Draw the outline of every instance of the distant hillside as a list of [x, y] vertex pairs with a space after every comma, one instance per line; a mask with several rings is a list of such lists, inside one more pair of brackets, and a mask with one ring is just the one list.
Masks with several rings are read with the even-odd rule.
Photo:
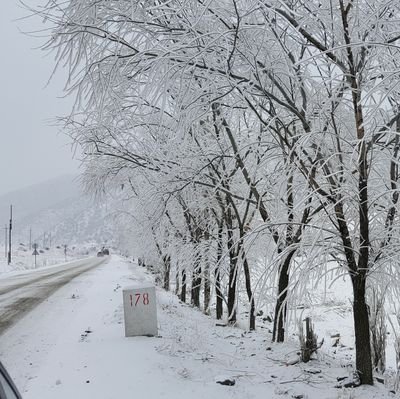
[[82, 194], [76, 177], [71, 175], [65, 175], [58, 178], [52, 179], [46, 182], [37, 184], [5, 194], [0, 197], [0, 221], [8, 220], [9, 216], [9, 207], [12, 203], [15, 213], [15, 218], [17, 219], [27, 215], [35, 213], [48, 208], [56, 204], [71, 198], [76, 198]]
[[[99, 203], [84, 195], [75, 176], [63, 176], [52, 180], [9, 193], [0, 197], [0, 227], [5, 227], [9, 219], [9, 205], [13, 205], [14, 228], [13, 232], [14, 242], [29, 242], [29, 230], [32, 229], [32, 237], [41, 246], [55, 245], [67, 244], [72, 245], [84, 242], [110, 243], [113, 236], [113, 228], [111, 222], [112, 207], [108, 206], [106, 202]], [[0, 234], [0, 240], [3, 241], [4, 234]]]

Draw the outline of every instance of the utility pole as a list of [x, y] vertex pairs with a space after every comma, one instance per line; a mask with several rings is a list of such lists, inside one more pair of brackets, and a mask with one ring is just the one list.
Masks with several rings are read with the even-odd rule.
[[29, 235], [29, 250], [33, 249], [32, 248], [32, 228], [30, 228]]
[[8, 241], [9, 246], [8, 259], [8, 264], [12, 263], [11, 262], [11, 260], [12, 254], [11, 256], [12, 240], [12, 205], [10, 205], [10, 215], [9, 232], [9, 243]]
[[8, 254], [8, 228], [6, 223], [4, 230], [5, 228], [5, 257], [7, 260]]

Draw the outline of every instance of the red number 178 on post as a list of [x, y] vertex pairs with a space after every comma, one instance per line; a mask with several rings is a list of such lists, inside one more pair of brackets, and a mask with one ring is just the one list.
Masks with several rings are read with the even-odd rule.
[[[144, 294], [138, 293], [135, 294], [135, 299], [134, 297], [131, 293], [130, 296], [130, 302], [131, 306], [135, 306], [135, 307], [141, 304], [146, 305], [150, 304], [149, 303], [149, 294], [147, 293], [142, 293]], [[142, 301], [141, 299], [142, 297]]]

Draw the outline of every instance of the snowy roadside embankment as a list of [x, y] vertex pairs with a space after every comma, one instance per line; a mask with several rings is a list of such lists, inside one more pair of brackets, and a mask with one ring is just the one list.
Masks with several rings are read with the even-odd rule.
[[0, 275], [2, 276], [6, 274], [14, 274], [17, 272], [35, 270], [53, 266], [85, 258], [91, 256], [96, 255], [95, 249], [92, 245], [88, 245], [88, 248], [84, 247], [79, 248], [77, 247], [67, 248], [67, 254], [65, 254], [65, 249], [61, 246], [56, 246], [51, 248], [39, 249], [35, 265], [35, 257], [33, 254], [33, 248], [29, 249], [29, 246], [21, 243], [17, 248], [13, 248], [12, 253], [12, 264], [8, 264], [4, 246], [0, 246]]
[[[124, 337], [122, 298], [122, 288], [136, 282], [147, 282], [153, 279], [144, 269], [114, 256], [109, 262], [80, 276], [59, 290], [4, 334], [0, 342], [0, 357], [14, 377], [25, 399], [85, 399], [89, 398], [108, 399], [143, 397], [154, 399], [162, 397], [178, 399], [229, 398], [365, 398], [387, 398], [391, 394], [382, 386], [362, 387], [353, 391], [334, 388], [337, 377], [349, 374], [334, 359], [327, 355], [320, 354], [319, 359], [306, 364], [286, 365], [296, 355], [297, 345], [272, 345], [264, 330], [247, 334], [239, 328], [216, 327], [215, 320], [186, 305], [180, 303], [174, 295], [157, 288], [159, 329], [159, 337]], [[235, 386], [225, 386], [215, 382], [227, 378], [235, 380]]]

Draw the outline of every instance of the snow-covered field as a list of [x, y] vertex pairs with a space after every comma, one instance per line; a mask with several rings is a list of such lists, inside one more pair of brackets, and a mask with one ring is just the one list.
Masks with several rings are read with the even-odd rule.
[[51, 248], [44, 249], [38, 248], [39, 253], [36, 257], [36, 267], [35, 264], [35, 256], [32, 255], [33, 251], [33, 248], [29, 249], [29, 245], [20, 244], [13, 247], [12, 254], [12, 262], [9, 266], [5, 254], [5, 250], [4, 246], [0, 246], [0, 276], [6, 273], [10, 273], [18, 271], [32, 270], [45, 267], [59, 264], [83, 258], [90, 255], [94, 256], [98, 249], [94, 244], [80, 247], [67, 247], [67, 253], [65, 254], [63, 245], [54, 246]]
[[[26, 399], [84, 399], [88, 398], [111, 399], [136, 397], [157, 398], [242, 398], [385, 398], [394, 397], [382, 384], [354, 389], [336, 389], [337, 377], [349, 376], [352, 351], [349, 347], [332, 348], [330, 343], [322, 347], [316, 359], [307, 364], [288, 365], [297, 356], [298, 344], [296, 339], [287, 344], [270, 344], [269, 324], [260, 318], [258, 331], [250, 333], [238, 328], [216, 326], [216, 320], [180, 302], [174, 295], [157, 288], [159, 331], [159, 337], [124, 337], [122, 288], [135, 282], [151, 282], [153, 277], [135, 264], [114, 255], [107, 263], [80, 276], [59, 290], [4, 334], [0, 342], [0, 357], [11, 373]], [[315, 322], [321, 330], [338, 329], [343, 331], [350, 317], [340, 315], [341, 325], [335, 324], [334, 314], [343, 312], [332, 308], [319, 310], [320, 320]], [[224, 376], [235, 379], [235, 386], [220, 385], [215, 381]], [[334, 349], [341, 352], [338, 356], [333, 353]]]

